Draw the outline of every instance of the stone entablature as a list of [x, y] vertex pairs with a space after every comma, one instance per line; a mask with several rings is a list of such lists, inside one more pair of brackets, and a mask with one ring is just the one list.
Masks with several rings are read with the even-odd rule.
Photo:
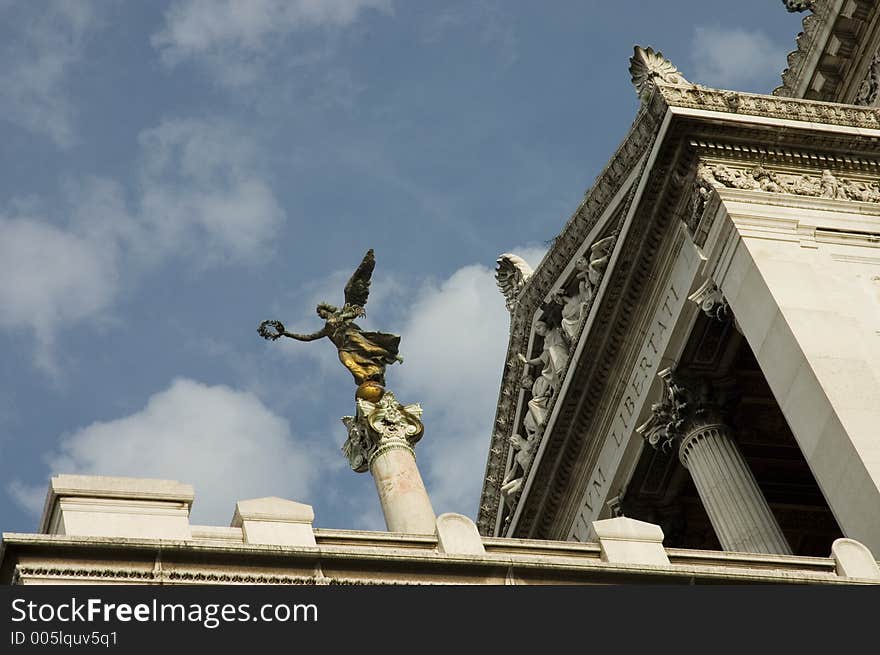
[[[710, 225], [702, 219], [717, 210], [720, 200], [716, 189], [745, 190], [792, 204], [799, 198], [813, 202], [845, 203], [857, 214], [879, 202], [880, 115], [876, 109], [710, 89], [688, 83], [678, 72], [670, 84], [661, 76], [650, 77], [633, 129], [535, 272], [523, 284], [511, 322], [511, 336], [478, 521], [482, 534], [563, 538], [583, 509], [573, 506], [572, 497], [586, 498], [594, 477], [605, 490], [618, 472], [597, 466], [611, 417], [609, 408], [623, 401], [622, 386], [638, 365], [634, 330], [644, 337], [649, 314], [657, 311], [663, 284], [652, 281], [669, 277], [671, 266], [663, 266], [691, 248], [674, 226], [683, 225], [699, 248]], [[571, 283], [576, 270], [575, 262], [598, 238], [612, 233], [620, 235], [578, 338], [572, 342], [562, 389], [554, 399], [540, 444], [528, 444], [527, 467], [518, 461], [526, 447], [507, 447], [517, 434], [528, 397], [520, 395], [517, 353], [538, 353], [542, 342], [531, 330], [551, 302], [554, 290]], [[516, 466], [526, 470], [507, 511], [501, 500], [501, 486], [517, 480], [511, 474]], [[689, 278], [681, 298], [712, 288], [706, 279]], [[627, 365], [621, 361], [621, 344], [628, 344]], [[599, 409], [607, 414], [607, 420], [593, 413]], [[605, 388], [614, 379], [618, 389]], [[501, 521], [504, 511], [513, 521]]]

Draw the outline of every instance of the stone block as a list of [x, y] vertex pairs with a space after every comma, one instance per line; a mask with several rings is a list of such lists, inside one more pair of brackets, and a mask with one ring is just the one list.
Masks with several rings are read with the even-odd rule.
[[593, 521], [593, 531], [597, 536], [601, 549], [601, 557], [604, 562], [615, 563], [657, 565], [670, 565], [669, 560], [662, 543], [664, 537], [662, 529], [657, 525], [624, 517]]
[[441, 553], [461, 555], [485, 555], [485, 550], [482, 539], [474, 522], [469, 518], [463, 515], [454, 513], [445, 513], [436, 518], [436, 533], [438, 540], [438, 549]]
[[244, 542], [251, 544], [290, 546], [316, 546], [312, 524], [314, 519], [314, 512], [312, 506], [276, 497], [266, 497], [254, 499], [238, 501], [230, 527], [241, 527]]
[[40, 527], [41, 533], [75, 536], [86, 536], [186, 540], [191, 538], [189, 515], [194, 496], [193, 486], [175, 481], [137, 478], [76, 475], [58, 475], [51, 479]]
[[831, 558], [835, 559], [837, 575], [844, 577], [872, 579], [880, 579], [880, 568], [871, 551], [864, 544], [852, 539], [843, 538], [833, 541]]

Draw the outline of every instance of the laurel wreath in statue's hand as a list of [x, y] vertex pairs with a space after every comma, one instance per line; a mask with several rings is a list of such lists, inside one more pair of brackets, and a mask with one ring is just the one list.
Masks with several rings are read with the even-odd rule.
[[263, 320], [260, 324], [257, 330], [260, 336], [268, 340], [276, 340], [284, 334], [285, 328], [281, 322], [277, 320]]

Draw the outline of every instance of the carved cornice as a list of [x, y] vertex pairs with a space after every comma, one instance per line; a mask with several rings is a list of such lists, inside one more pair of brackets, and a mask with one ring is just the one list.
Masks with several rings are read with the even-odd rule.
[[756, 94], [752, 94], [721, 90], [695, 86], [668, 86], [658, 85], [658, 89], [670, 106], [707, 110], [719, 112], [823, 124], [831, 124], [859, 128], [880, 129], [880, 112], [874, 108]]
[[782, 84], [773, 91], [775, 96], [806, 97], [831, 102], [842, 102], [848, 99], [841, 96], [851, 87], [850, 79], [858, 68], [864, 51], [862, 46], [869, 28], [876, 16], [876, 2], [872, 0], [784, 0], [790, 11], [812, 11], [803, 19], [803, 30], [796, 39], [796, 49], [788, 55], [788, 66], [782, 74]]

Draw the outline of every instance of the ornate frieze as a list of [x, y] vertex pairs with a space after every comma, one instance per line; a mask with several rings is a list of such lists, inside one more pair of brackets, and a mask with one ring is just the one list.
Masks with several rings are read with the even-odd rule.
[[737, 169], [722, 164], [701, 166], [698, 172], [698, 185], [707, 183], [713, 186], [824, 198], [876, 203], [880, 203], [880, 183], [863, 180], [859, 181], [837, 176], [827, 169], [822, 170], [820, 174], [795, 174], [770, 171], [761, 165], [745, 169]]
[[[520, 426], [526, 438], [514, 433], [509, 440], [512, 450], [511, 464], [501, 485], [501, 493], [508, 508], [507, 519], [511, 518], [530, 467], [542, 438], [554, 405], [559, 396], [573, 350], [597, 293], [617, 237], [613, 234], [597, 240], [587, 249], [586, 254], [576, 260], [574, 278], [554, 291], [549, 305], [545, 309], [544, 318], [535, 323], [534, 332], [541, 341], [541, 352], [531, 359], [519, 352], [517, 359], [523, 366], [521, 412], [516, 418], [513, 426]], [[531, 376], [529, 367], [540, 367], [540, 371]], [[567, 291], [566, 286], [574, 286], [578, 291]]]

